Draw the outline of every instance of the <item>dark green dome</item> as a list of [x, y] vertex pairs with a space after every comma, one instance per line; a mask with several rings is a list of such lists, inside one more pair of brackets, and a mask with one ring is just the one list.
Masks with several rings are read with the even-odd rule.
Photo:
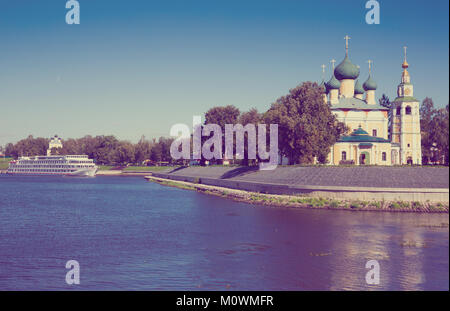
[[368, 78], [365, 82], [364, 81], [363, 87], [366, 91], [371, 90], [375, 90], [377, 89], [377, 85], [375, 81], [372, 78], [370, 74]]
[[326, 83], [326, 87], [327, 91], [328, 92], [333, 89], [339, 89], [341, 84], [339, 80], [337, 80], [334, 74], [333, 74], [330, 80]]
[[322, 81], [319, 85], [319, 88], [324, 92], [326, 92], [326, 87], [323, 79]]
[[358, 80], [355, 83], [355, 92], [353, 93], [358, 94], [364, 94], [364, 90], [362, 86], [361, 85]]
[[368, 136], [368, 133], [364, 130], [362, 128], [360, 124], [357, 130], [356, 128], [351, 134], [351, 136], [365, 135]]
[[337, 79], [341, 80], [346, 79], [353, 79], [353, 80], [358, 78], [360, 72], [359, 68], [355, 65], [354, 65], [349, 59], [347, 55], [342, 62], [335, 68], [334, 73]]

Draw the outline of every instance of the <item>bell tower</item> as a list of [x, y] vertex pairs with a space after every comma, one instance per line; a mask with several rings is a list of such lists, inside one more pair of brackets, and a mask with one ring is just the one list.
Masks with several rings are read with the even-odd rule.
[[409, 65], [406, 58], [406, 51], [407, 47], [404, 47], [404, 60], [402, 66], [403, 70], [400, 84], [398, 85], [397, 92], [397, 97], [392, 104], [391, 109], [392, 122], [391, 123], [391, 140], [400, 146], [400, 154], [399, 156], [400, 164], [411, 164], [420, 165], [422, 164], [421, 141], [419, 103], [419, 101], [413, 97], [413, 86], [410, 80], [410, 75], [407, 69]]

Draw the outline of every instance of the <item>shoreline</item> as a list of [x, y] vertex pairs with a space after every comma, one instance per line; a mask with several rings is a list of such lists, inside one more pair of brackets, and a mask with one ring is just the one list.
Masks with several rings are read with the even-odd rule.
[[398, 201], [428, 203], [439, 203], [449, 205], [449, 170], [444, 168], [437, 169], [421, 168], [410, 168], [352, 167], [278, 167], [274, 170], [266, 171], [260, 170], [256, 167], [181, 167], [173, 170], [149, 173], [148, 175], [161, 178], [246, 191], [265, 194], [316, 197], [333, 200], [368, 201], [389, 202]]
[[[148, 171], [144, 172], [132, 171], [128, 172], [118, 171], [97, 171], [96, 176], [107, 176], [115, 177], [113, 176], [127, 177], [146, 176], [153, 172]], [[0, 175], [7, 175], [6, 170], [0, 170]], [[20, 176], [29, 176], [32, 174], [24, 174]], [[40, 176], [40, 174], [35, 174], [37, 175], [31, 175], [34, 176]], [[54, 175], [57, 176], [64, 176], [62, 175]], [[103, 173], [106, 172], [108, 173]]]
[[119, 170], [99, 170], [101, 171], [97, 171], [96, 176], [120, 176], [124, 177], [133, 176], [146, 176], [152, 173], [151, 171], [134, 171], [126, 172]]
[[318, 209], [329, 210], [366, 211], [389, 212], [431, 213], [440, 213], [449, 214], [449, 204], [427, 202], [423, 203], [419, 202], [391, 201], [371, 201], [349, 200], [322, 198], [294, 195], [267, 194], [255, 192], [202, 184], [184, 181], [175, 180], [147, 175], [145, 179], [165, 186], [169, 186], [181, 189], [195, 191], [206, 194], [216, 196], [250, 204], [264, 205], [274, 207]]

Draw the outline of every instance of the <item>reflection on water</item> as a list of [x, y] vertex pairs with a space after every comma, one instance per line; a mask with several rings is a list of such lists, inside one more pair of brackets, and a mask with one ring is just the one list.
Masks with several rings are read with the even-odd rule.
[[[65, 261], [72, 259], [79, 260], [81, 268], [81, 283], [76, 289], [185, 290], [377, 290], [448, 290], [448, 214], [420, 214], [307, 210], [271, 208], [234, 202], [193, 192], [148, 183], [141, 178], [99, 177], [91, 179], [52, 177], [24, 177], [0, 176], [0, 289], [74, 289], [65, 284]], [[380, 285], [365, 285], [366, 261], [374, 259], [379, 262], [381, 271]]]

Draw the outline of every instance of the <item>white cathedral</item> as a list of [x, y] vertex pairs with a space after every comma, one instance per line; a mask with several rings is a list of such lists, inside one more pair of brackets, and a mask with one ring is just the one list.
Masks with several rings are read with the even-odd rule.
[[367, 80], [361, 85], [358, 79], [360, 71], [359, 66], [353, 65], [348, 56], [348, 36], [346, 36], [346, 54], [344, 60], [334, 69], [334, 60], [332, 60], [333, 68], [331, 79], [327, 82], [322, 81], [321, 87], [325, 88], [324, 101], [330, 104], [332, 112], [336, 115], [338, 120], [346, 124], [351, 129], [348, 133], [340, 138], [332, 147], [327, 161], [331, 165], [347, 164], [362, 165], [399, 165], [410, 164], [421, 165], [422, 161], [421, 150], [421, 140], [419, 106], [419, 101], [413, 97], [413, 88], [408, 70], [409, 65], [406, 60], [406, 48], [402, 66], [403, 70], [400, 83], [397, 88], [397, 96], [390, 109], [378, 104], [375, 98], [375, 92], [378, 86], [371, 75], [371, 61], [369, 61], [369, 74]]

